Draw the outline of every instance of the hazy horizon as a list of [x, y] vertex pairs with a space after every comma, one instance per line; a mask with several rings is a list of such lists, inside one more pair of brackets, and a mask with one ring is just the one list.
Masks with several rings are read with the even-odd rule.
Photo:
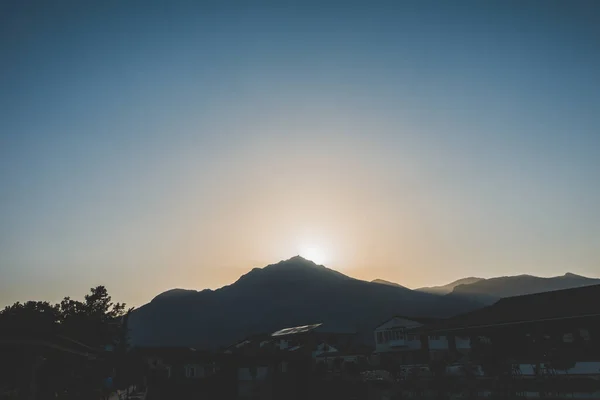
[[200, 289], [225, 286], [253, 267], [261, 267], [298, 254], [317, 257], [325, 265], [362, 280], [385, 279], [411, 288], [440, 285], [468, 276], [488, 277], [524, 274], [553, 277], [568, 272], [596, 278], [600, 270], [600, 16], [600, 3], [592, 1], [447, 2], [443, 1], [355, 2], [308, 2], [112, 2], [4, 2], [0, 12], [0, 305], [31, 299], [58, 300], [64, 296], [81, 297], [92, 285], [106, 285], [114, 299], [139, 306], [163, 291], [176, 287]]

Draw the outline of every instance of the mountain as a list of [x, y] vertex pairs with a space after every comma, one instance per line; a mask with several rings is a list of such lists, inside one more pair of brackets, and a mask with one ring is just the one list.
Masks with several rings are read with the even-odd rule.
[[566, 273], [565, 275], [547, 278], [539, 277], [528, 275], [509, 276], [486, 279], [481, 279], [475, 282], [467, 284], [460, 284], [454, 287], [453, 291], [445, 297], [450, 298], [461, 298], [474, 300], [487, 304], [492, 304], [500, 298], [551, 291], [598, 284], [600, 284], [600, 279], [589, 278], [571, 273]]
[[385, 285], [392, 286], [396, 287], [405, 288], [405, 287], [396, 283], [388, 281], [381, 279], [376, 279], [370, 282], [373, 283]]
[[321, 322], [326, 331], [352, 331], [360, 333], [366, 341], [373, 341], [373, 329], [383, 321], [395, 315], [407, 315], [427, 317], [444, 317], [478, 308], [481, 304], [460, 297], [448, 299], [441, 296], [415, 291], [399, 286], [384, 285], [351, 278], [341, 273], [313, 263], [298, 256], [263, 268], [255, 268], [230, 285], [216, 290], [190, 291], [170, 291], [157, 296], [149, 303], [134, 311], [129, 321], [132, 344], [144, 346], [189, 346], [206, 349], [211, 349], [230, 344], [251, 334], [275, 331], [282, 328]]
[[192, 295], [198, 293], [198, 291], [185, 289], [176, 288], [164, 292], [156, 296], [152, 301], [159, 299], [169, 298], [176, 297]]
[[428, 293], [439, 294], [441, 295], [451, 293], [454, 289], [456, 287], [460, 285], [466, 285], [475, 283], [479, 281], [484, 280], [483, 278], [471, 277], [466, 277], [468, 278], [463, 278], [442, 286], [425, 287], [416, 289], [415, 290]]

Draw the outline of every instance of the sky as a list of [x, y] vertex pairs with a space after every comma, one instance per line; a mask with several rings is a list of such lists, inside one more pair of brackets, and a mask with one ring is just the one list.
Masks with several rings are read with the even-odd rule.
[[593, 1], [252, 1], [8, 1], [0, 3], [0, 305], [32, 299], [59, 300], [64, 296], [81, 297], [93, 286], [105, 284], [115, 300], [138, 306], [170, 288], [217, 288], [230, 283], [249, 270], [300, 254], [313, 256], [332, 268], [361, 279], [386, 279], [410, 287], [441, 284], [467, 276], [489, 277], [527, 273], [546, 277], [570, 272], [600, 277], [600, 3]]

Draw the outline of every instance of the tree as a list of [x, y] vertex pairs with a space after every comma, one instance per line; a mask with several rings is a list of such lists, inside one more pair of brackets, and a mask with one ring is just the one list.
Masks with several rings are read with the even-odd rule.
[[131, 384], [136, 383], [139, 378], [136, 373], [139, 368], [136, 362], [136, 358], [130, 353], [129, 334], [128, 324], [130, 315], [134, 308], [130, 308], [123, 317], [118, 333], [116, 337], [114, 351], [115, 363], [117, 371], [117, 385], [121, 388], [128, 388]]
[[22, 331], [35, 332], [46, 332], [55, 328], [60, 320], [60, 311], [58, 305], [52, 305], [48, 302], [36, 301], [29, 301], [25, 303], [18, 302], [10, 306], [6, 306], [0, 313], [0, 322], [3, 326], [3, 330], [18, 329]]
[[[58, 304], [53, 305], [47, 302], [31, 301], [24, 303], [16, 303], [0, 311], [0, 329], [2, 333], [21, 338], [41, 338], [48, 341], [69, 339], [78, 341], [100, 352], [107, 344], [127, 349], [128, 345], [125, 312], [125, 304], [112, 302], [107, 290], [104, 286], [96, 286], [80, 301], [66, 297]], [[67, 357], [56, 352], [48, 352], [41, 367], [44, 372], [44, 380], [53, 396], [60, 394], [60, 398], [77, 398], [88, 397], [116, 365], [117, 359], [113, 358], [103, 362], [97, 361], [91, 362]], [[23, 359], [22, 355], [15, 353], [16, 361]], [[17, 364], [10, 362], [4, 363], [12, 367]]]
[[121, 319], [125, 313], [125, 303], [111, 303], [111, 297], [104, 286], [98, 286], [90, 289], [90, 293], [84, 297], [84, 302], [73, 300], [66, 296], [60, 304], [60, 312], [61, 322], [64, 328], [65, 335], [81, 341], [91, 346], [100, 347], [116, 344], [120, 331]]

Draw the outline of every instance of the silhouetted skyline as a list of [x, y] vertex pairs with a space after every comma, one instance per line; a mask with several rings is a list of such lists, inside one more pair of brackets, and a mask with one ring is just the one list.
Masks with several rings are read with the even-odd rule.
[[14, 2], [0, 4], [0, 305], [33, 298], [56, 300], [100, 284], [108, 286], [116, 298], [136, 306], [169, 288], [215, 288], [230, 283], [245, 272], [300, 253], [317, 255], [326, 265], [366, 281], [379, 278], [410, 287], [441, 285], [468, 276], [487, 277], [528, 273], [545, 277], [572, 272], [597, 277], [600, 263], [600, 39], [600, 4], [594, 1], [418, 2], [263, 2]]

